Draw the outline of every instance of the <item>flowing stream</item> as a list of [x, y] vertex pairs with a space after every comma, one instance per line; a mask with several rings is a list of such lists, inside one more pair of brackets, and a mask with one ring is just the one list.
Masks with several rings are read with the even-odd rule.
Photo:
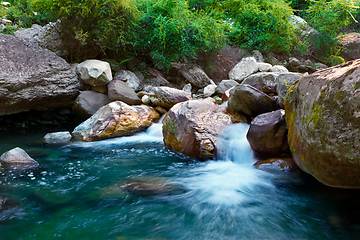
[[[285, 239], [360, 239], [360, 209], [358, 205], [359, 191], [333, 189], [324, 186], [306, 174], [279, 171], [265, 172], [254, 168], [255, 158], [246, 138], [247, 124], [234, 124], [227, 128], [219, 140], [220, 149], [217, 160], [202, 162], [174, 153], [165, 147], [162, 141], [161, 124], [154, 124], [145, 132], [132, 136], [87, 143], [77, 142], [64, 145], [48, 145], [38, 142], [46, 133], [39, 131], [33, 134], [14, 134], [1, 139], [1, 153], [19, 145], [44, 167], [39, 174], [30, 172], [19, 174], [4, 171], [0, 179], [0, 200], [5, 199], [6, 203], [0, 211], [0, 239], [185, 239]], [[121, 186], [136, 179], [165, 182], [173, 187], [161, 194], [147, 195], [126, 191]]]

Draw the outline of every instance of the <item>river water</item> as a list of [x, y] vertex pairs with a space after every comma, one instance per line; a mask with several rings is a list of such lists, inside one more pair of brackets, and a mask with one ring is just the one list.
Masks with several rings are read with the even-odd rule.
[[[306, 174], [279, 171], [267, 172], [255, 169], [252, 165], [256, 162], [245, 136], [248, 128], [247, 124], [235, 124], [225, 130], [220, 140], [219, 160], [202, 162], [174, 153], [162, 144], [161, 124], [155, 124], [146, 131], [133, 136], [88, 143], [79, 142], [62, 145], [47, 145], [39, 142], [46, 132], [38, 131], [34, 133], [6, 135], [1, 140], [1, 153], [17, 146], [25, 150], [45, 168], [37, 173], [28, 172], [21, 174], [3, 172], [0, 181], [0, 196], [7, 201], [0, 211], [0, 239], [185, 239], [287, 239], [360, 239], [360, 209], [358, 205], [359, 191], [333, 189], [324, 186]], [[172, 186], [171, 190], [162, 194], [148, 195], [130, 193], [121, 188], [126, 182], [137, 179], [163, 181]]]

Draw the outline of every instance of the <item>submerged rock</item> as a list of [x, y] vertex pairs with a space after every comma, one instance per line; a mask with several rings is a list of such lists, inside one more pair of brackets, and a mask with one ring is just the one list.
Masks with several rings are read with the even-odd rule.
[[44, 139], [46, 143], [51, 144], [66, 143], [70, 142], [72, 137], [70, 133], [71, 132], [66, 131], [64, 132], [59, 132], [49, 133], [44, 136]]
[[296, 163], [302, 170], [312, 175], [321, 182], [328, 186], [344, 188], [360, 188], [360, 140], [359, 136], [360, 122], [360, 60], [355, 60], [305, 76], [295, 83], [289, 90], [285, 101], [286, 119], [288, 130], [288, 138], [291, 152]]
[[272, 158], [265, 160], [261, 160], [257, 161], [254, 165], [255, 167], [261, 170], [276, 171], [296, 171], [296, 172], [300, 171], [300, 170], [292, 158]]
[[174, 190], [174, 186], [164, 179], [160, 178], [142, 178], [138, 179], [130, 180], [125, 184], [121, 185], [121, 189], [122, 189], [130, 193], [145, 196], [149, 196], [167, 194], [172, 193], [170, 192]]
[[220, 106], [208, 100], [193, 100], [177, 104], [169, 110], [163, 126], [164, 143], [168, 147], [186, 155], [200, 159], [204, 159], [213, 158], [216, 147], [217, 138], [221, 132], [223, 127], [236, 122], [246, 122], [246, 118], [242, 115], [229, 112], [225, 106]]
[[130, 106], [120, 101], [115, 101], [101, 108], [90, 118], [76, 127], [72, 133], [74, 138], [83, 141], [95, 141], [110, 138], [130, 135], [147, 129], [154, 122], [160, 118], [160, 114], [151, 107], [143, 105], [139, 106]]
[[41, 166], [22, 149], [18, 147], [15, 148], [4, 153], [0, 156], [0, 161], [2, 165], [5, 169], [12, 170], [21, 170], [19, 171], [25, 170], [29, 170], [38, 168]]

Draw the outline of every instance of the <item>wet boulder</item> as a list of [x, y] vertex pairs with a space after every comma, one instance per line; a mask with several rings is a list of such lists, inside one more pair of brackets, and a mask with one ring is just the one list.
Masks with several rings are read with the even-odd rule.
[[256, 117], [251, 121], [249, 130], [247, 134], [247, 138], [252, 149], [256, 152], [266, 155], [270, 155], [279, 156], [284, 153], [288, 153], [287, 130], [285, 119], [285, 111], [281, 109], [275, 111], [262, 114]]
[[80, 82], [69, 64], [63, 59], [59, 57], [54, 53], [35, 44], [30, 42], [24, 42], [11, 35], [0, 34], [0, 115], [7, 115], [32, 110], [46, 110], [72, 106], [75, 99], [79, 93]]
[[150, 100], [154, 105], [164, 107], [162, 108], [169, 109], [176, 104], [182, 102], [190, 100], [192, 100], [192, 98], [190, 94], [182, 90], [177, 89], [168, 87], [153, 87], [149, 95]]
[[257, 169], [268, 171], [290, 171], [299, 172], [300, 170], [292, 158], [269, 158], [269, 159], [257, 161], [254, 165]]
[[288, 139], [291, 152], [296, 163], [302, 170], [312, 175], [321, 182], [329, 186], [343, 188], [360, 188], [360, 140], [359, 136], [360, 122], [360, 60], [356, 60], [319, 71], [304, 77], [298, 81], [288, 90], [288, 94], [285, 101], [286, 119], [288, 130]]
[[231, 109], [245, 115], [254, 117], [260, 114], [267, 112], [273, 111], [279, 108], [276, 102], [276, 99], [271, 98], [271, 97], [248, 84], [241, 84], [234, 87], [230, 92], [230, 96], [228, 104], [230, 109]]
[[75, 139], [83, 141], [95, 141], [103, 139], [132, 135], [133, 134], [147, 129], [154, 122], [160, 118], [160, 114], [151, 107], [143, 105], [137, 106], [130, 106], [120, 101], [115, 101], [101, 108], [91, 117], [75, 128], [72, 134]]
[[240, 83], [244, 79], [252, 74], [257, 72], [259, 68], [256, 60], [254, 57], [246, 57], [248, 58], [244, 58], [237, 64], [235, 66], [231, 71], [230, 69], [229, 76], [230, 80], [234, 80]]
[[172, 193], [170, 192], [174, 190], [174, 186], [164, 179], [160, 178], [138, 178], [140, 179], [135, 179], [127, 181], [128, 182], [120, 186], [122, 187], [120, 188], [130, 193], [143, 196], [150, 196], [167, 194]]
[[111, 101], [121, 101], [127, 104], [132, 105], [138, 105], [142, 103], [141, 100], [135, 92], [134, 90], [121, 80], [119, 80], [113, 79], [108, 85], [108, 95]]
[[100, 93], [92, 91], [82, 91], [78, 97], [76, 99], [72, 109], [74, 114], [84, 119], [86, 119], [92, 116], [97, 111], [102, 107], [110, 103], [110, 101], [109, 97], [105, 94]]
[[110, 64], [107, 62], [102, 61], [94, 59], [90, 59], [83, 62], [79, 64], [76, 68], [76, 70], [78, 74], [80, 79], [85, 83], [95, 87], [108, 85], [107, 84], [114, 78], [112, 76]]
[[70, 132], [66, 131], [62, 132], [47, 133], [44, 137], [44, 141], [49, 144], [57, 144], [66, 143], [70, 142], [72, 137]]
[[18, 147], [15, 148], [4, 153], [0, 156], [0, 160], [1, 164], [5, 169], [12, 170], [22, 171], [25, 170], [32, 170], [40, 167], [39, 163], [37, 162], [32, 158], [22, 149]]
[[217, 143], [217, 138], [225, 126], [237, 122], [246, 122], [246, 118], [242, 115], [230, 112], [228, 110], [225, 106], [217, 105], [211, 101], [207, 100], [193, 100], [177, 104], [170, 109], [164, 121], [163, 130], [164, 142], [166, 146], [186, 155], [199, 159], [206, 159], [213, 158]]

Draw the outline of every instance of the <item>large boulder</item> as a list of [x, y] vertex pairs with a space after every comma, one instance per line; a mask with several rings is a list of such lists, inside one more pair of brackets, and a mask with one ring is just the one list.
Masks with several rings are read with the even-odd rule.
[[341, 49], [340, 55], [347, 61], [348, 61], [360, 58], [360, 33], [348, 33], [338, 39], [339, 44], [342, 48]]
[[126, 70], [120, 70], [115, 74], [114, 79], [118, 79], [123, 81], [126, 82], [127, 85], [135, 91], [138, 91], [140, 87], [140, 80], [136, 74], [130, 71]]
[[217, 143], [217, 138], [221, 132], [224, 126], [237, 122], [246, 122], [246, 118], [244, 116], [237, 114], [231, 114], [225, 106], [217, 105], [211, 101], [207, 100], [192, 100], [174, 105], [168, 113], [163, 126], [164, 141], [165, 145], [175, 150], [188, 156], [194, 157], [198, 159], [206, 159], [213, 158]]
[[271, 93], [276, 94], [276, 85], [279, 74], [271, 72], [260, 72], [262, 73], [258, 73], [251, 75], [243, 80], [242, 84], [246, 84], [250, 85], [264, 93], [268, 94]]
[[183, 66], [185, 67], [181, 68], [179, 72], [180, 72], [182, 76], [186, 78], [186, 80], [194, 86], [198, 88], [203, 88], [209, 85], [210, 84], [214, 84], [214, 83], [207, 75], [203, 70], [202, 68], [196, 65], [192, 64], [191, 65]]
[[192, 98], [190, 94], [182, 90], [174, 89], [176, 88], [164, 87], [153, 87], [149, 95], [150, 100], [154, 105], [164, 107], [162, 108], [169, 109], [176, 104], [182, 102], [190, 100], [192, 100]]
[[75, 73], [67, 62], [52, 52], [37, 45], [32, 43], [25, 43], [15, 37], [10, 35], [0, 34], [0, 115], [17, 113], [33, 109], [40, 110], [46, 110], [71, 106], [79, 93], [80, 83]]
[[229, 78], [238, 82], [240, 82], [247, 77], [252, 74], [257, 72], [259, 68], [256, 59], [253, 57], [246, 57], [248, 58], [243, 58], [229, 73]]
[[284, 153], [288, 153], [287, 129], [285, 119], [285, 112], [283, 109], [270, 112], [259, 115], [252, 120], [250, 126], [249, 130], [247, 134], [247, 138], [251, 147], [254, 151], [262, 154], [269, 155], [279, 156]]
[[67, 57], [68, 53], [60, 35], [61, 29], [61, 23], [59, 19], [57, 22], [51, 22], [44, 26], [36, 25], [38, 24], [33, 24], [31, 28], [23, 29], [14, 32], [14, 35], [18, 38], [24, 41], [33, 43], [37, 44], [42, 47], [48, 49], [52, 51], [57, 55], [61, 57]]
[[72, 109], [74, 114], [80, 117], [85, 119], [90, 117], [94, 114], [102, 107], [110, 103], [110, 101], [109, 97], [105, 94], [100, 93], [92, 91], [82, 91], [78, 97], [76, 99]]
[[304, 171], [312, 175], [321, 182], [329, 186], [344, 188], [360, 188], [360, 140], [359, 136], [360, 122], [360, 60], [355, 60], [330, 68], [316, 72], [299, 80], [288, 90], [288, 94], [285, 101], [286, 119], [288, 130], [288, 137], [290, 149], [294, 159], [298, 166]]
[[120, 101], [115, 101], [101, 108], [91, 117], [76, 127], [72, 133], [74, 139], [84, 141], [95, 141], [103, 139], [111, 138], [130, 135], [144, 130], [150, 126], [154, 122], [160, 118], [160, 114], [151, 107], [143, 105], [139, 106], [130, 106]]
[[254, 117], [260, 114], [278, 109], [279, 108], [276, 102], [276, 99], [271, 98], [271, 97], [248, 84], [240, 84], [231, 89], [230, 96], [228, 104], [229, 108], [245, 115]]
[[98, 87], [105, 86], [113, 79], [110, 64], [107, 62], [102, 61], [94, 59], [90, 59], [83, 62], [79, 64], [76, 68], [76, 70], [78, 74], [80, 79], [85, 83], [90, 85], [91, 86]]
[[22, 149], [18, 147], [15, 148], [10, 150], [4, 153], [0, 156], [0, 162], [2, 166], [6, 169], [11, 170], [19, 170], [17, 171], [30, 170], [35, 169], [40, 167], [41, 166]]
[[111, 101], [121, 101], [127, 104], [132, 105], [137, 105], [141, 104], [141, 100], [132, 88], [127, 85], [126, 83], [121, 80], [113, 79], [108, 85], [108, 95]]

